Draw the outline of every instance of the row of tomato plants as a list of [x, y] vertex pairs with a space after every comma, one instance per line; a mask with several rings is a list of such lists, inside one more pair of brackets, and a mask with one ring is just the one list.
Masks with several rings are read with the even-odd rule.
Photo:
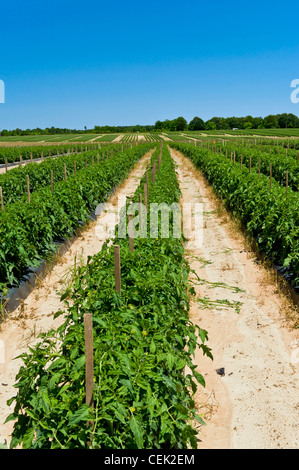
[[[23, 160], [28, 160], [32, 157], [34, 159], [41, 158], [42, 154], [44, 157], [57, 155], [57, 150], [59, 155], [64, 154], [75, 151], [76, 149], [81, 150], [81, 146], [77, 144], [68, 143], [70, 144], [49, 145], [33, 146], [18, 146], [0, 147], [0, 164], [4, 164], [6, 158], [8, 163], [12, 163], [20, 161], [20, 155]], [[85, 150], [85, 146], [82, 149], [83, 152]]]
[[[64, 315], [64, 321], [60, 327], [40, 335], [38, 343], [22, 356], [23, 363], [16, 378], [17, 395], [9, 400], [8, 405], [15, 403], [13, 413], [6, 419], [15, 421], [10, 446], [13, 448], [20, 445], [26, 448], [64, 448], [145, 449], [197, 448], [195, 421], [203, 422], [197, 414], [193, 397], [199, 384], [204, 387], [204, 379], [192, 361], [195, 349], [199, 348], [212, 359], [210, 348], [206, 344], [207, 332], [191, 322], [188, 316], [190, 297], [193, 293], [188, 281], [190, 268], [184, 257], [184, 250], [181, 238], [150, 237], [150, 220], [147, 219], [147, 237], [134, 239], [134, 252], [129, 251], [128, 238], [118, 238], [118, 228], [114, 238], [108, 239], [98, 254], [89, 258], [87, 264], [76, 268], [73, 283], [61, 296], [67, 307], [54, 316]], [[164, 145], [161, 166], [154, 183], [149, 183], [149, 204], [178, 202], [180, 195], [173, 162], [168, 151]], [[85, 403], [85, 364], [84, 313], [92, 313], [93, 320], [94, 372], [93, 407]], [[121, 295], [115, 289], [113, 247], [116, 243], [120, 246], [121, 260]], [[144, 177], [131, 202], [137, 202], [139, 192], [143, 193]]]
[[130, 149], [102, 162], [98, 165], [81, 168], [76, 175], [70, 175], [67, 180], [58, 181], [54, 186], [52, 191], [49, 185], [33, 192], [29, 204], [25, 196], [17, 201], [6, 206], [5, 211], [0, 213], [0, 286], [18, 284], [20, 278], [27, 267], [37, 267], [43, 259], [47, 259], [55, 249], [57, 240], [64, 238], [70, 238], [80, 223], [86, 222], [91, 211], [95, 210], [98, 204], [105, 201], [114, 187], [125, 179], [133, 166], [146, 152], [153, 148], [153, 144], [145, 144], [136, 148]]
[[[99, 144], [103, 150], [103, 148], [107, 149], [110, 148], [110, 144], [105, 143], [93, 142], [89, 143], [87, 142], [82, 144], [81, 142], [75, 143], [71, 143], [65, 144], [52, 145], [30, 146], [24, 146], [4, 147], [0, 146], [0, 164], [4, 164], [6, 158], [8, 163], [17, 163], [20, 161], [20, 157], [22, 157], [22, 161], [26, 161], [30, 159], [39, 159], [43, 156], [45, 158], [50, 156], [61, 155], [99, 149]], [[120, 146], [120, 144], [113, 144], [113, 148]]]
[[[0, 174], [0, 187], [2, 187], [3, 198], [5, 206], [22, 198], [27, 196], [27, 174], [29, 178], [30, 193], [38, 190], [51, 184], [51, 171], [53, 184], [58, 182], [64, 180], [65, 176], [64, 172], [66, 171], [66, 177], [73, 175], [85, 167], [91, 165], [101, 164], [104, 159], [111, 158], [111, 153], [103, 152], [97, 150], [93, 150], [77, 154], [73, 154], [49, 158], [40, 163], [30, 163], [23, 166], [18, 166], [5, 173]], [[121, 147], [118, 146], [113, 149], [113, 157], [121, 151]]]
[[261, 151], [255, 148], [240, 147], [236, 147], [233, 145], [224, 145], [220, 146], [217, 146], [221, 151], [224, 156], [227, 154], [227, 158], [231, 160], [231, 155], [235, 154], [235, 161], [240, 164], [242, 157], [242, 164], [249, 168], [251, 159], [251, 168], [258, 172], [260, 167], [260, 172], [266, 175], [270, 175], [270, 165], [272, 165], [272, 176], [282, 185], [286, 185], [286, 173], [288, 170], [288, 185], [294, 190], [298, 191], [299, 187], [299, 163], [297, 160], [297, 152], [295, 156], [290, 154], [286, 156], [285, 149], [277, 153], [274, 148], [271, 153], [268, 151]]
[[[79, 142], [75, 144], [71, 142], [67, 144], [51, 145], [44, 145], [4, 147], [0, 147], [0, 164], [4, 164], [6, 159], [7, 163], [18, 163], [21, 157], [22, 161], [33, 159], [37, 159], [49, 157], [57, 155], [63, 155], [80, 152], [86, 152], [89, 150], [95, 150], [100, 148], [105, 150], [110, 149], [111, 146], [105, 142], [99, 142], [83, 143]], [[114, 147], [120, 146], [120, 144], [115, 143]]]
[[204, 174], [231, 213], [242, 222], [246, 230], [247, 235], [256, 241], [257, 249], [274, 264], [288, 269], [294, 285], [299, 285], [299, 200], [298, 193], [289, 188], [288, 192], [274, 178], [270, 189], [269, 176], [263, 174], [259, 176], [256, 171], [249, 172], [247, 167], [241, 169], [239, 165], [234, 165], [230, 159], [226, 160], [224, 156], [186, 144], [171, 143], [170, 146], [180, 151], [192, 161], [196, 167], [202, 170]]

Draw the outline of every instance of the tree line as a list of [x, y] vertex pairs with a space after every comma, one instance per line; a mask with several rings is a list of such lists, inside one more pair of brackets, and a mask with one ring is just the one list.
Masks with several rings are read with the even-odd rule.
[[39, 128], [22, 130], [18, 128], [13, 130], [9, 130], [3, 129], [0, 133], [1, 136], [45, 135], [66, 134], [84, 134], [88, 133], [101, 134], [113, 133], [117, 134], [122, 133], [137, 133], [170, 131], [227, 130], [238, 129], [242, 130], [251, 129], [264, 129], [287, 128], [299, 128], [299, 117], [291, 113], [282, 113], [284, 114], [270, 115], [263, 118], [250, 116], [242, 117], [214, 117], [206, 121], [201, 118], [196, 116], [189, 122], [182, 116], [172, 120], [156, 121], [154, 125], [108, 126], [110, 125], [100, 126], [96, 125], [91, 130], [84, 126], [84, 129], [74, 129], [50, 127], [43, 129]]
[[247, 117], [229, 117], [225, 118], [221, 117], [214, 117], [206, 121], [197, 116], [192, 119], [189, 123], [182, 117], [172, 120], [158, 121], [155, 123], [154, 130], [179, 131], [183, 131], [188, 130], [192, 131], [201, 130], [227, 130], [238, 129], [242, 130], [251, 129], [290, 128], [299, 128], [299, 117], [290, 113], [282, 113], [284, 114], [270, 115], [263, 118], [259, 117], [245, 116]]

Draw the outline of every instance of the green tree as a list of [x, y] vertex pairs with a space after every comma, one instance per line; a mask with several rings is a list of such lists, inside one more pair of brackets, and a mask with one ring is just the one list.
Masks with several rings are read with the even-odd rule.
[[278, 122], [277, 116], [275, 115], [269, 115], [264, 118], [264, 127], [267, 128], [277, 128], [279, 127]]
[[277, 116], [278, 120], [278, 124], [280, 128], [298, 128], [299, 126], [299, 118], [295, 115], [291, 113], [287, 114], [288, 113], [284, 113]]
[[178, 117], [178, 118], [174, 120], [174, 126], [176, 131], [183, 131], [187, 129], [188, 128], [188, 124], [186, 120], [182, 117]]
[[193, 118], [193, 120], [191, 120], [189, 124], [188, 129], [192, 131], [200, 130], [204, 130], [205, 129], [205, 125], [204, 121], [200, 118], [196, 116], [196, 117]]
[[264, 121], [262, 117], [255, 117], [252, 122], [253, 124], [252, 128], [254, 129], [258, 129], [263, 128], [263, 121]]
[[245, 121], [243, 125], [243, 129], [252, 129], [253, 125], [252, 122], [248, 121]]
[[205, 125], [205, 129], [208, 130], [215, 130], [217, 129], [216, 124], [214, 121], [210, 120], [206, 122]]

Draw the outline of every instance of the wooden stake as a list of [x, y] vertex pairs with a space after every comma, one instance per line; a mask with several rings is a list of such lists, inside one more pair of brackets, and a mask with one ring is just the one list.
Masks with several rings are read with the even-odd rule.
[[29, 175], [26, 175], [27, 181], [27, 198], [29, 205], [30, 203], [30, 186], [29, 179]]
[[133, 230], [132, 223], [133, 219], [133, 215], [131, 214], [129, 214], [128, 217], [128, 227], [129, 245], [129, 251], [132, 252], [134, 251], [134, 243]]
[[5, 158], [5, 172], [9, 171], [8, 170], [8, 164], [6, 156]]
[[66, 182], [67, 177], [66, 164], [64, 164], [64, 179]]
[[143, 226], [142, 211], [142, 195], [140, 192], [139, 197], [139, 230], [141, 231]]
[[270, 164], [270, 190], [272, 186], [272, 164]]
[[149, 192], [148, 176], [148, 172], [146, 172], [145, 176], [146, 184], [145, 182], [146, 186], [147, 196], [146, 201], [147, 199], [147, 203], [146, 208], [148, 204]]
[[22, 157], [20, 154], [20, 161], [19, 165], [21, 168], [22, 164]]
[[30, 160], [32, 164], [33, 160], [32, 151], [30, 154]]
[[147, 184], [149, 183], [145, 182], [144, 187], [144, 204], [147, 211], [148, 205], [148, 189]]
[[84, 313], [84, 323], [85, 345], [85, 384], [86, 394], [85, 401], [89, 406], [93, 407], [93, 398], [94, 376], [93, 351], [93, 328], [92, 313]]
[[258, 177], [260, 180], [260, 174], [261, 164], [261, 160], [259, 160], [259, 166]]
[[114, 255], [115, 275], [115, 288], [121, 295], [121, 274], [120, 255], [120, 246], [118, 245], [114, 245]]
[[154, 165], [153, 167], [152, 165], [151, 170], [151, 180], [153, 184], [155, 181], [155, 180]]
[[76, 178], [76, 161], [74, 161], [74, 175]]
[[0, 191], [1, 207], [3, 213], [4, 211], [4, 207], [3, 194], [2, 187], [0, 187]]

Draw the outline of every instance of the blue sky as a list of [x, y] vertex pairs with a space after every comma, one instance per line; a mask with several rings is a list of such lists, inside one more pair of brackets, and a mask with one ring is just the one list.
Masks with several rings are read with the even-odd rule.
[[188, 122], [196, 115], [206, 120], [216, 116], [263, 116], [287, 112], [299, 115], [299, 105], [291, 102], [291, 80], [299, 78], [298, 7], [293, 3], [263, 1], [239, 2], [168, 1], [155, 1], [148, 2], [53, 0], [47, 3], [33, 0], [2, 0], [0, 7], [1, 29], [0, 77], [5, 83], [5, 103], [0, 105], [0, 129], [62, 127], [81, 129], [102, 125], [154, 124], [157, 120], [172, 119], [183, 115]]

